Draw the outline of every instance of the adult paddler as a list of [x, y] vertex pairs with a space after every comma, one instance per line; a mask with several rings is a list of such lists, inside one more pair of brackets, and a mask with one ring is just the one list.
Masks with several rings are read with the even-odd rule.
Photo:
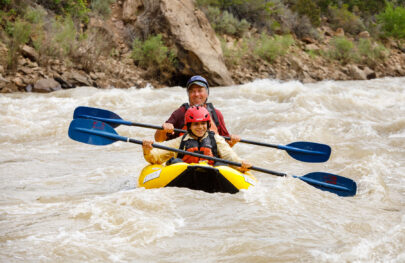
[[226, 127], [222, 113], [214, 107], [212, 103], [207, 103], [209, 92], [209, 86], [207, 80], [201, 76], [197, 75], [190, 78], [186, 84], [189, 101], [189, 103], [185, 103], [172, 113], [168, 120], [162, 125], [163, 130], [157, 130], [155, 134], [155, 141], [160, 142], [172, 139], [181, 135], [173, 130], [175, 129], [185, 129], [185, 113], [190, 106], [202, 106], [206, 108], [210, 114], [211, 120], [210, 130], [222, 136], [228, 136], [232, 139], [228, 143], [231, 147], [241, 140], [238, 135], [230, 135]]

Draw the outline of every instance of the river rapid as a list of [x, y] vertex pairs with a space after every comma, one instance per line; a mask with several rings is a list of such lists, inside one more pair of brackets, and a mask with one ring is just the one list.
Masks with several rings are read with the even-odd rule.
[[[233, 147], [236, 152], [256, 166], [293, 175], [302, 175], [317, 171], [333, 173], [356, 180], [358, 189], [355, 197], [341, 197], [318, 189], [292, 177], [283, 178], [258, 172], [253, 172], [260, 182], [254, 187], [236, 194], [210, 193], [180, 188], [145, 189], [137, 187], [138, 174], [146, 164], [140, 145], [122, 142], [117, 142], [107, 146], [94, 146], [73, 141], [66, 135], [75, 108], [80, 105], [107, 109], [116, 113], [126, 120], [148, 124], [161, 125], [175, 109], [187, 100], [185, 89], [180, 87], [157, 89], [150, 87], [142, 89], [112, 89], [106, 90], [84, 87], [45, 94], [21, 93], [0, 95], [0, 262], [405, 262], [405, 78], [386, 78], [367, 81], [325, 81], [312, 84], [304, 84], [294, 81], [260, 80], [240, 86], [211, 88], [209, 100], [222, 111], [229, 131], [246, 139], [284, 145], [296, 141], [320, 142], [332, 146], [331, 159], [325, 163], [303, 163], [292, 158], [284, 151], [241, 143]], [[137, 139], [153, 138], [154, 130], [137, 127], [121, 126], [115, 129], [121, 135]]]

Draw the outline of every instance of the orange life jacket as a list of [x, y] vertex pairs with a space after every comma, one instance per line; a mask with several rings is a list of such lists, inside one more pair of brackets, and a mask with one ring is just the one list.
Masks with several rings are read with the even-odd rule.
[[[187, 134], [183, 135], [180, 145], [179, 149], [184, 150], [189, 152], [193, 152], [213, 157], [218, 157], [219, 159], [216, 140], [214, 139], [215, 133], [211, 131], [208, 131], [208, 136], [200, 141], [195, 139], [189, 139], [185, 141], [184, 139]], [[197, 157], [189, 155], [185, 155], [180, 152], [177, 157], [181, 159], [187, 163], [197, 163], [202, 160], [207, 160], [207, 159]], [[214, 160], [208, 160], [209, 165], [214, 165]]]

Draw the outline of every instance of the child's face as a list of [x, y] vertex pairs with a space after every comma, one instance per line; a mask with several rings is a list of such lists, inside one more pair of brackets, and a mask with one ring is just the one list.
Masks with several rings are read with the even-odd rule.
[[198, 137], [203, 137], [205, 133], [207, 130], [207, 122], [203, 121], [205, 122], [192, 122], [190, 128], [194, 135], [196, 135]]

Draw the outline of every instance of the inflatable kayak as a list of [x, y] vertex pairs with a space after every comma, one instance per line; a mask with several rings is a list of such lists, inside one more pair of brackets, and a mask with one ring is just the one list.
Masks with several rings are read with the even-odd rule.
[[138, 183], [139, 187], [145, 187], [146, 189], [166, 187], [184, 187], [195, 190], [200, 190], [211, 193], [219, 192], [230, 193], [236, 193], [242, 189], [247, 189], [252, 186], [254, 186], [257, 180], [250, 172], [243, 173], [226, 165], [216, 166], [212, 166], [204, 162], [188, 164], [188, 163], [181, 162], [166, 166], [162, 165], [149, 165], [144, 168], [139, 176]]

